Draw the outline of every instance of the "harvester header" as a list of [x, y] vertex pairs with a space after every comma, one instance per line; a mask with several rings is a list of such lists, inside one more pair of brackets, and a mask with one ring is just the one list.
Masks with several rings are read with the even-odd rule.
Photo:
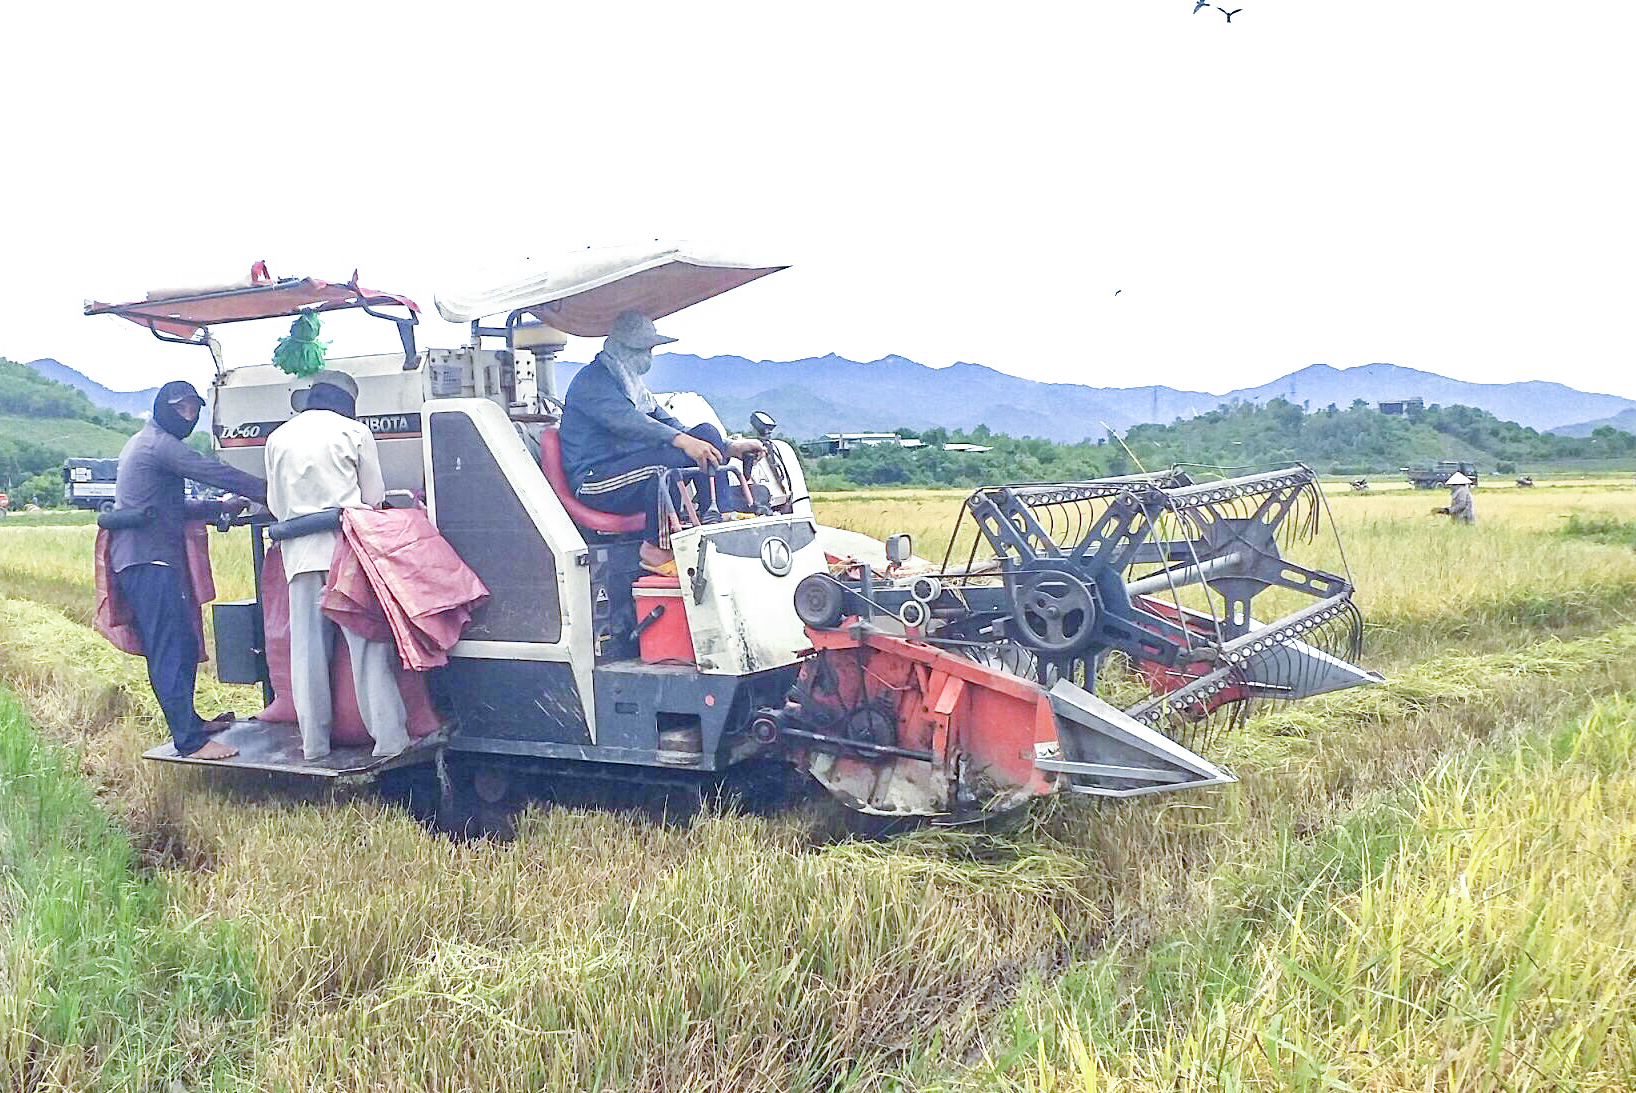
[[[990, 487], [974, 491], [962, 510], [977, 532], [957, 526], [941, 568], [901, 579], [877, 579], [873, 572], [811, 575], [797, 590], [796, 611], [812, 630], [816, 653], [803, 669], [797, 696], [773, 717], [827, 746], [806, 756], [813, 775], [865, 811], [941, 815], [989, 811], [1056, 790], [1122, 796], [1230, 781], [1230, 776], [1196, 752], [1260, 700], [1293, 700], [1380, 679], [1349, 662], [1360, 653], [1362, 629], [1350, 579], [1291, 559], [1288, 547], [1315, 542], [1326, 511], [1312, 471], [1295, 466], [1244, 477], [1196, 483], [1185, 469], [1075, 483]], [[905, 794], [905, 757], [881, 748], [915, 750], [917, 759], [944, 773]]]

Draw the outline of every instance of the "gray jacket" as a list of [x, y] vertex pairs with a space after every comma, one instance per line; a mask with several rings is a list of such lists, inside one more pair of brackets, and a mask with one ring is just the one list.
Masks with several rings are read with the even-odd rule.
[[1452, 487], [1449, 509], [1449, 513], [1455, 522], [1474, 523], [1474, 508], [1471, 487], [1462, 485]]
[[116, 507], [133, 509], [154, 508], [156, 518], [142, 527], [110, 531], [110, 561], [116, 573], [136, 564], [160, 562], [180, 567], [185, 565], [183, 526], [189, 520], [213, 519], [220, 511], [220, 506], [211, 502], [188, 502], [185, 498], [184, 479], [191, 479], [260, 501], [265, 501], [265, 482], [190, 449], [185, 443], [151, 421], [126, 443], [119, 457], [115, 491]]
[[564, 468], [573, 488], [578, 489], [587, 471], [605, 462], [643, 450], [668, 446], [678, 433], [686, 431], [682, 423], [661, 407], [648, 414], [641, 413], [603, 362], [601, 353], [575, 376], [565, 396], [560, 432]]

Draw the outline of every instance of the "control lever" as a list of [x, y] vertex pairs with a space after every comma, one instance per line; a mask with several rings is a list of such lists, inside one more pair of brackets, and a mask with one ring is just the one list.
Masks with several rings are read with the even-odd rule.
[[633, 628], [630, 632], [630, 639], [635, 642], [641, 635], [661, 618], [665, 612], [665, 606], [661, 604], [656, 606], [643, 617]]
[[691, 573], [691, 589], [695, 604], [703, 604], [707, 583], [705, 569], [708, 549], [710, 544], [709, 540], [701, 536], [699, 541], [696, 561]]
[[709, 503], [700, 516], [700, 523], [705, 524], [713, 524], [721, 522], [722, 518], [717, 496], [717, 474], [713, 470], [705, 473], [709, 488]]

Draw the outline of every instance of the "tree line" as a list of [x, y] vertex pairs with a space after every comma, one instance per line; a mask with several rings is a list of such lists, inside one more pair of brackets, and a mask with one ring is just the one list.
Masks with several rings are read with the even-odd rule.
[[[79, 389], [45, 378], [29, 366], [0, 357], [0, 491], [7, 492], [14, 508], [30, 502], [51, 506], [62, 502], [61, 466], [67, 458], [95, 454], [71, 449], [61, 442], [40, 439], [38, 431], [27, 429], [23, 423], [57, 420], [81, 421], [124, 435], [134, 434], [143, 423], [131, 415], [96, 407]], [[8, 427], [4, 419], [14, 419], [19, 423]]]
[[[1461, 458], [1501, 474], [1545, 470], [1562, 463], [1636, 463], [1636, 435], [1605, 426], [1584, 438], [1559, 436], [1501, 420], [1486, 411], [1466, 406], [1430, 406], [1402, 415], [1383, 415], [1361, 399], [1344, 409], [1331, 405], [1312, 413], [1284, 399], [1262, 403], [1236, 402], [1186, 420], [1135, 426], [1126, 433], [1065, 444], [1029, 437], [1013, 438], [980, 427], [970, 432], [897, 429], [898, 436], [925, 441], [921, 448], [875, 445], [808, 461], [809, 483], [815, 490], [874, 486], [967, 487], [1000, 482], [1071, 481], [1189, 462], [1233, 472], [1300, 460], [1325, 474], [1354, 475], [1394, 473], [1404, 466]], [[977, 454], [944, 452], [940, 446], [957, 440], [992, 446], [993, 451]]]

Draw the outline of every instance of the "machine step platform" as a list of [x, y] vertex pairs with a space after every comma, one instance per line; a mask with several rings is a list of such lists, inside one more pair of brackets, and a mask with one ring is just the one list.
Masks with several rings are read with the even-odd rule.
[[304, 758], [297, 724], [240, 720], [211, 738], [237, 749], [239, 754], [228, 759], [208, 760], [179, 755], [170, 741], [145, 751], [144, 759], [197, 766], [259, 771], [321, 779], [339, 784], [368, 782], [389, 770], [433, 761], [449, 740], [449, 725], [414, 741], [400, 754], [380, 760], [373, 756], [371, 746], [336, 747], [323, 759], [309, 761]]

